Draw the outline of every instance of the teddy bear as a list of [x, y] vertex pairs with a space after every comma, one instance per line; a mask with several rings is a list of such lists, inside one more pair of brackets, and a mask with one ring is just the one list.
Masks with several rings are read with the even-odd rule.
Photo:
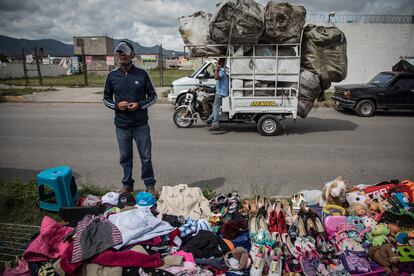
[[369, 208], [368, 207], [366, 203], [367, 198], [368, 198], [363, 191], [351, 191], [353, 192], [348, 192], [346, 195], [346, 199], [348, 203], [350, 206], [355, 203], [359, 203], [361, 205], [365, 208]]
[[341, 176], [339, 176], [334, 180], [326, 183], [323, 188], [321, 196], [322, 199], [324, 204], [331, 205], [336, 205], [344, 207], [347, 207], [346, 193], [348, 189], [349, 183]]
[[386, 224], [379, 223], [372, 229], [369, 235], [368, 239], [372, 242], [372, 246], [368, 250], [369, 257], [383, 267], [388, 273], [397, 272], [398, 270], [397, 264], [399, 261], [399, 257], [397, 253], [393, 251], [391, 245], [387, 236], [389, 235], [391, 231]]

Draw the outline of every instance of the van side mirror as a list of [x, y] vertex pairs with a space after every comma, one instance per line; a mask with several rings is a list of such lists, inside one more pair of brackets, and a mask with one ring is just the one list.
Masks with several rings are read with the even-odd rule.
[[205, 74], [201, 73], [199, 75], [198, 73], [197, 79], [200, 79], [201, 80], [205, 78]]

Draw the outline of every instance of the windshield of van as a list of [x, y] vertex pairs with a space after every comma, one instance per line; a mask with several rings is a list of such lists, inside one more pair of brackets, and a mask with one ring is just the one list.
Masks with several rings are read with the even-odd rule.
[[192, 73], [191, 74], [189, 77], [190, 78], [195, 78], [196, 74], [200, 71], [198, 70], [202, 70], [200, 69], [206, 64], [204, 63]]
[[385, 72], [377, 74], [377, 75], [372, 79], [367, 83], [372, 84], [379, 86], [380, 87], [385, 87], [389, 82], [395, 75], [391, 73], [383, 73]]

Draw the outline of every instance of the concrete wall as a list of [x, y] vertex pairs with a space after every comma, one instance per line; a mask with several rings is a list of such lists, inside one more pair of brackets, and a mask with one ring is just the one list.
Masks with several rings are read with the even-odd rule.
[[[2, 63], [0, 69], [0, 79], [11, 78], [23, 78], [24, 76], [23, 66], [22, 63]], [[45, 65], [41, 64], [40, 67], [42, 76], [57, 76], [66, 75], [67, 69], [61, 66], [55, 65]], [[37, 70], [36, 64], [27, 64], [27, 70]], [[29, 77], [38, 77], [37, 71], [29, 71], [28, 74]]]
[[94, 37], [73, 37], [74, 53], [74, 55], [81, 55], [81, 47], [77, 46], [77, 40], [83, 40], [84, 42], [84, 49], [85, 55], [93, 55], [91, 56], [100, 55], [113, 55], [114, 53], [114, 43], [113, 39], [105, 36], [98, 36]]
[[349, 24], [336, 24], [345, 34], [347, 40], [348, 74], [346, 79], [339, 84], [362, 83], [367, 82], [376, 74], [381, 71], [391, 71], [392, 66], [399, 61], [400, 56], [414, 56], [414, 24], [374, 24], [353, 23]]

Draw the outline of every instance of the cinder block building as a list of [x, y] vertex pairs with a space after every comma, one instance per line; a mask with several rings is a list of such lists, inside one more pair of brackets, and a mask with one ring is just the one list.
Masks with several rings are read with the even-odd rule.
[[[81, 61], [82, 51], [83, 46], [85, 58], [87, 65], [87, 69], [88, 73], [105, 74], [114, 69], [116, 65], [116, 59], [114, 56], [114, 41], [112, 38], [105, 36], [81, 36], [77, 37], [73, 37], [74, 55], [79, 56]], [[110, 60], [113, 60], [114, 64], [111, 64]]]

